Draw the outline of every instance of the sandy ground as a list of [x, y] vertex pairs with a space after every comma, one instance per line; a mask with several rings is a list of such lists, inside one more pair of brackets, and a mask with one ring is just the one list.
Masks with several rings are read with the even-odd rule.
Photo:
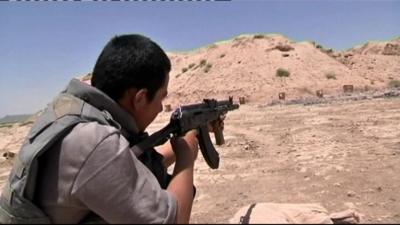
[[[252, 105], [241, 105], [240, 109], [229, 113], [225, 122], [225, 133], [226, 145], [216, 147], [220, 154], [220, 169], [210, 170], [200, 154], [196, 167], [195, 183], [198, 191], [193, 208], [191, 223], [227, 223], [238, 209], [248, 204], [260, 202], [291, 203], [319, 203], [331, 213], [353, 208], [363, 215], [361, 223], [400, 223], [400, 191], [400, 157], [400, 98], [341, 102], [306, 106], [302, 105], [277, 105], [272, 107]], [[159, 127], [168, 120], [168, 115], [162, 115], [153, 127]]]

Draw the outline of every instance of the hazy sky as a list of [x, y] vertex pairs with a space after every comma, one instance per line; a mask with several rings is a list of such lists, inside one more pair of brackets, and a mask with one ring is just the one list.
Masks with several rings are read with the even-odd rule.
[[167, 51], [186, 51], [246, 33], [280, 33], [295, 41], [315, 41], [325, 47], [343, 50], [374, 40], [389, 40], [400, 36], [400, 1], [337, 1], [299, 1], [234, 0], [227, 2], [180, 2], [176, 1], [154, 2], [38, 2], [0, 2], [0, 117], [9, 114], [33, 113], [44, 107], [60, 91], [65, 87], [71, 78], [91, 72], [99, 53], [109, 39], [117, 34], [128, 33], [140, 33], [151, 38]]

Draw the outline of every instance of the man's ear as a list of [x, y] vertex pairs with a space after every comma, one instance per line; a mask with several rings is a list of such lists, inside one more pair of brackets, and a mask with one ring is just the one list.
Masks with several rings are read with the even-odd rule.
[[135, 94], [134, 99], [133, 97], [134, 105], [137, 107], [141, 107], [147, 103], [147, 92], [148, 92], [146, 88], [142, 88], [144, 89], [139, 89]]

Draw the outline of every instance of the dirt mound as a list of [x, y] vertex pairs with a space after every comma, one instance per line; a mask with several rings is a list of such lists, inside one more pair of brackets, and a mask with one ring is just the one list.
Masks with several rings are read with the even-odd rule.
[[[226, 98], [233, 95], [235, 99], [242, 96], [251, 102], [260, 103], [267, 103], [277, 99], [279, 92], [285, 92], [286, 98], [291, 99], [315, 95], [318, 90], [331, 94], [342, 92], [343, 85], [353, 85], [357, 91], [385, 88], [391, 80], [398, 79], [400, 72], [400, 56], [386, 53], [396, 51], [399, 40], [381, 43], [375, 46], [370, 43], [365, 47], [345, 52], [337, 52], [333, 50], [311, 42], [295, 42], [282, 35], [257, 35], [242, 35], [229, 40], [217, 43], [187, 53], [169, 53], [173, 66], [170, 84], [170, 95], [167, 99], [167, 104], [176, 105], [180, 103], [196, 102], [208, 97], [219, 98]], [[377, 55], [371, 54], [365, 55], [364, 52], [383, 52]], [[281, 76], [279, 71], [287, 71]]]
[[350, 52], [355, 54], [370, 55], [391, 55], [400, 56], [400, 37], [390, 41], [378, 42], [369, 42], [363, 45], [354, 47], [347, 52]]

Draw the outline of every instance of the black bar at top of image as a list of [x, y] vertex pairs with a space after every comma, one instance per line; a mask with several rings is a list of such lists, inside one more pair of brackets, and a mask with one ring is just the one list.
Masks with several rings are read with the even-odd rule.
[[[182, 1], [180, 2], [187, 1], [199, 1], [197, 2], [204, 1], [208, 2], [213, 1], [220, 2], [224, 2], [233, 1], [231, 0], [90, 0], [95, 2], [100, 1], [146, 1], [144, 2], [149, 1]], [[40, 1], [46, 1], [44, 2], [51, 1], [65, 1], [63, 2], [70, 1], [78, 2], [83, 0], [0, 0], [0, 2], [4, 2], [15, 1], [19, 2], [24, 1], [30, 2], [31, 1], [35, 2]]]

